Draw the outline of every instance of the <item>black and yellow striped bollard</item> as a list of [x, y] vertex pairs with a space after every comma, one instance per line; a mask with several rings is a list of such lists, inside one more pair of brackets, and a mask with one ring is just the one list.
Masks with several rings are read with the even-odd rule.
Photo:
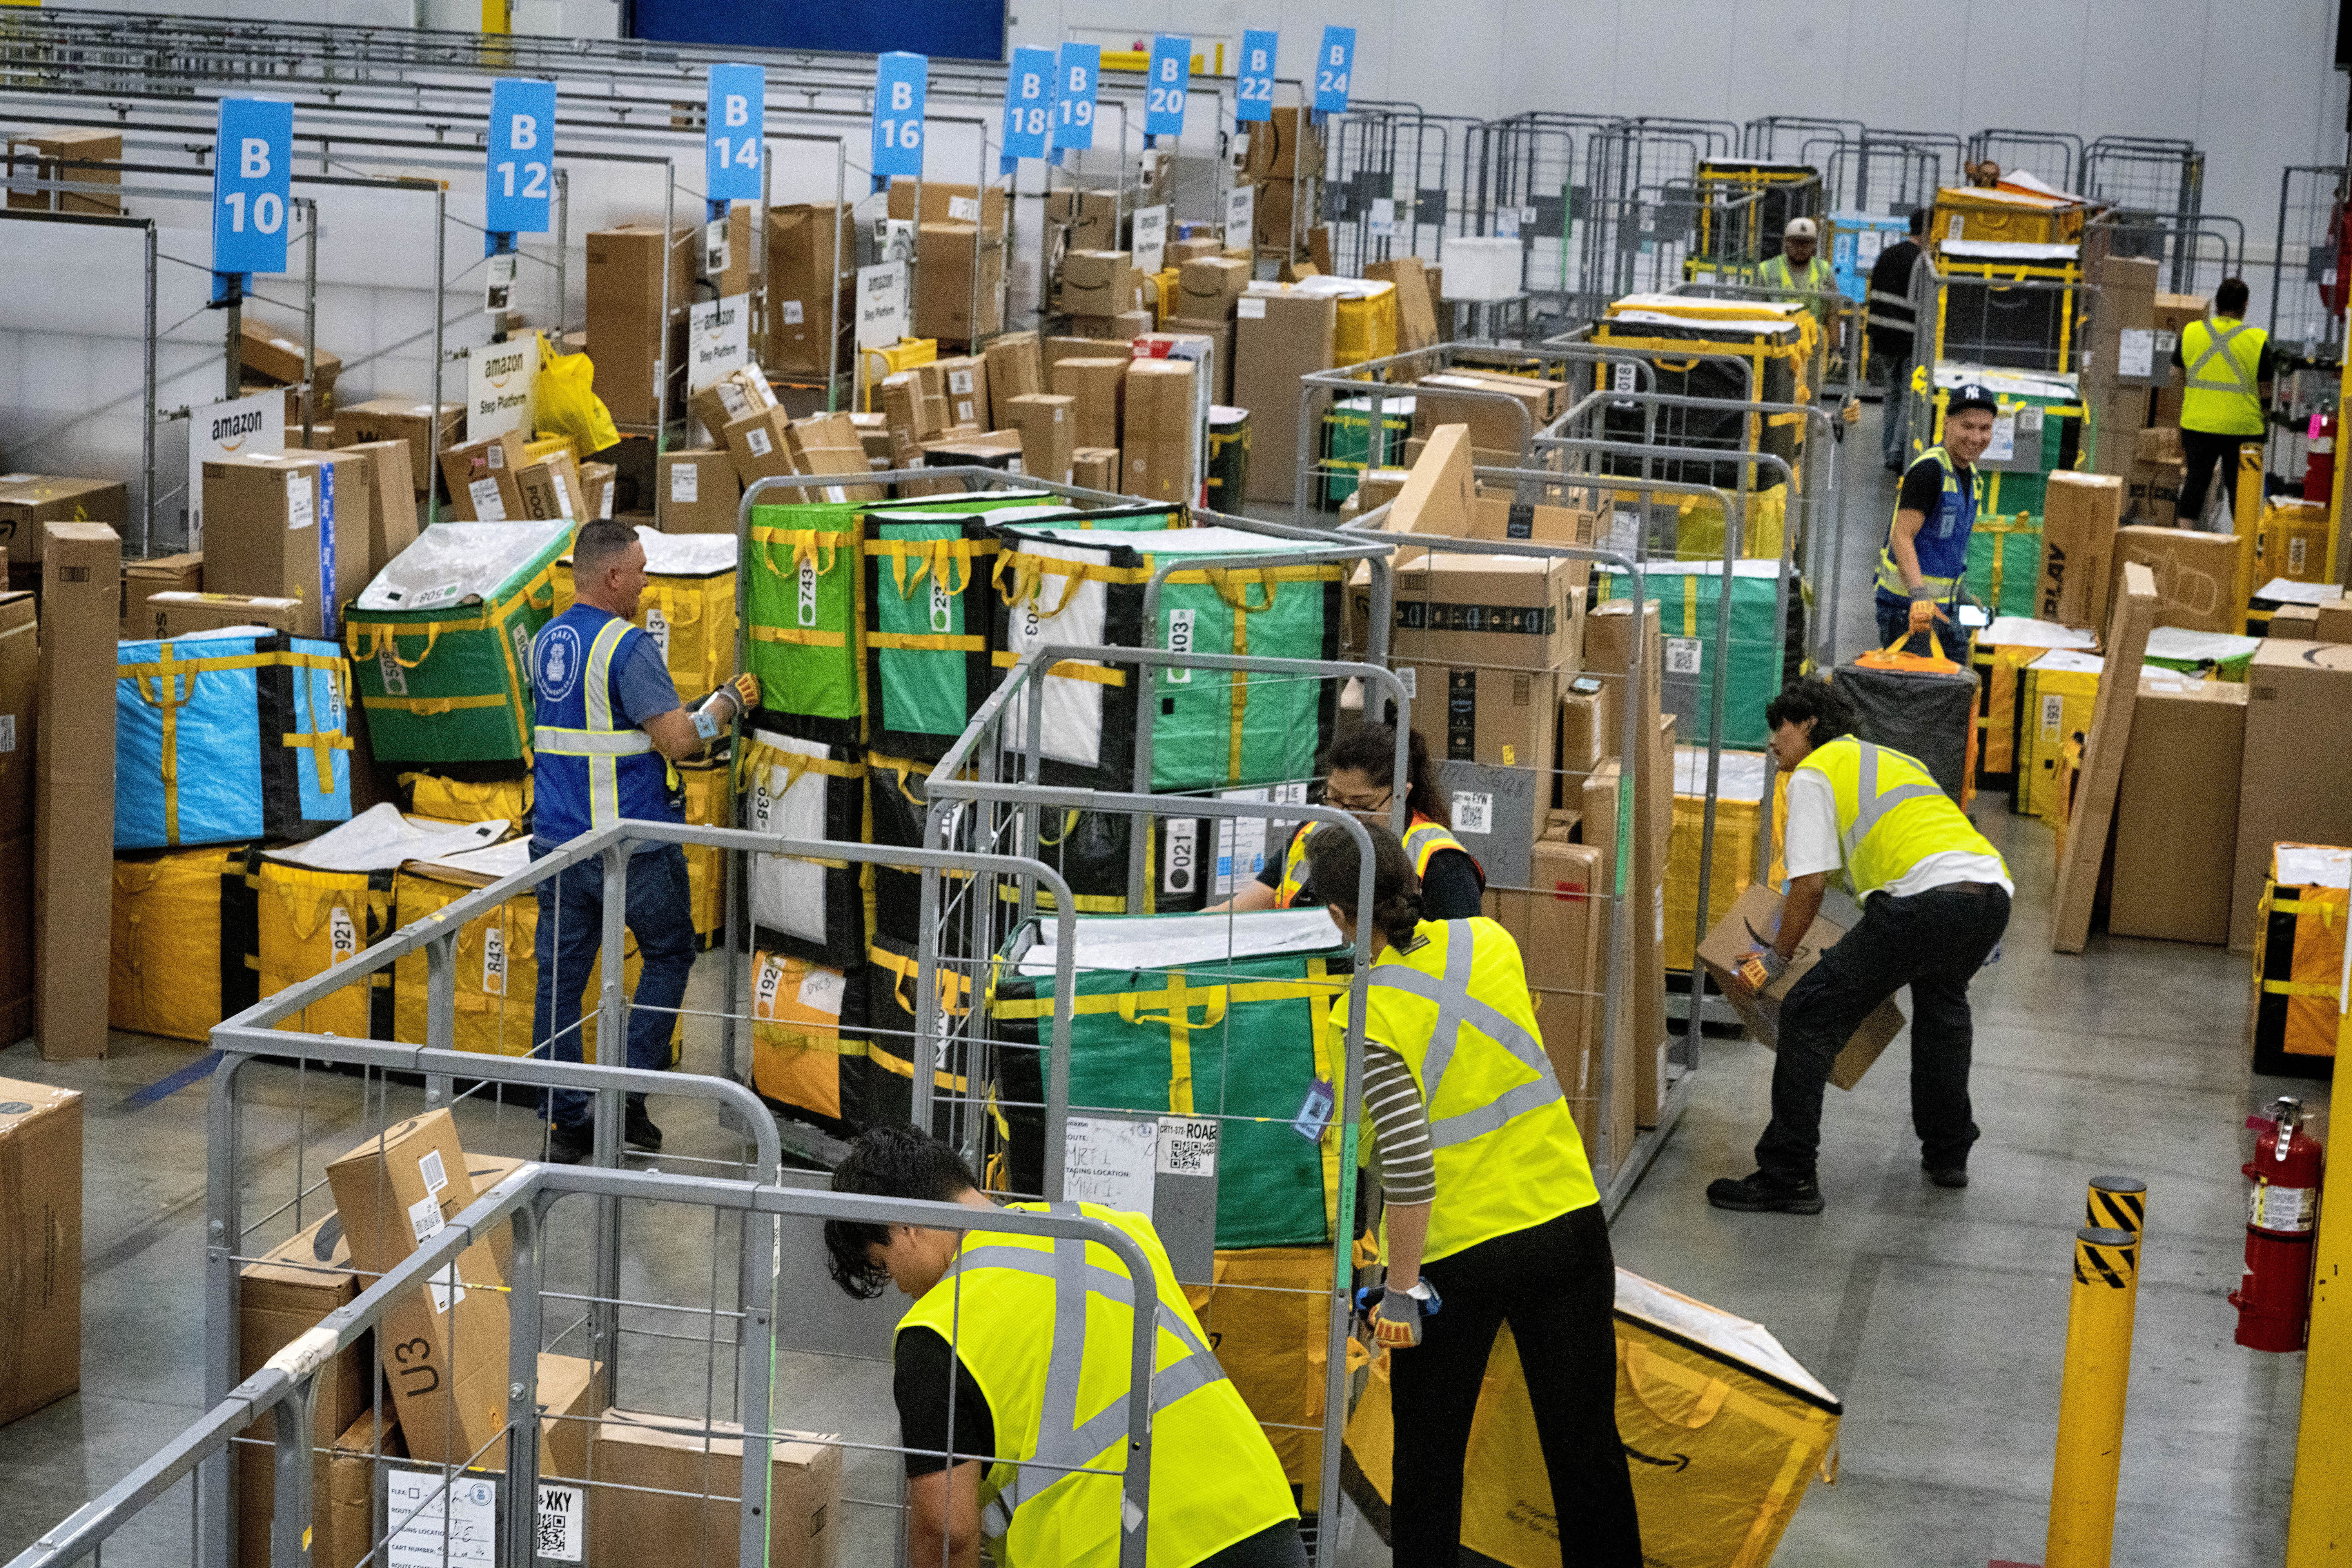
[[2084, 1226], [2077, 1233], [2044, 1568], [2107, 1568], [2112, 1549], [2133, 1330], [2139, 1239], [2132, 1231]]

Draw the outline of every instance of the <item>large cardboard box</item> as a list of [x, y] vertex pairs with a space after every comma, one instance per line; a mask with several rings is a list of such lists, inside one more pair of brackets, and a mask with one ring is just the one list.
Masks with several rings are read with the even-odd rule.
[[[390, 1308], [380, 1323], [381, 1359], [412, 1454], [422, 1459], [465, 1463], [502, 1429], [506, 1419], [509, 1325], [505, 1277], [496, 1245], [485, 1238], [466, 1248], [451, 1270]], [[327, 1173], [354, 1264], [367, 1274], [381, 1274], [398, 1265], [476, 1199], [476, 1185], [446, 1109], [398, 1123], [329, 1164]]]
[[[2210, 301], [2207, 296], [2184, 295], [2160, 291], [2154, 295], [2152, 320], [2155, 331], [2155, 358], [2158, 366], [2167, 366], [2179, 345], [2180, 333], [2189, 322], [2204, 318]], [[2155, 393], [2155, 418], [2159, 425], [2179, 425], [2182, 399], [2181, 377], [2177, 374]]]
[[35, 597], [30, 592], [0, 592], [0, 1047], [26, 1037], [33, 1028], [32, 835], [35, 818], [36, 733], [39, 667]]
[[927, 381], [935, 375], [947, 408], [947, 422], [950, 426], [969, 426], [978, 428], [991, 428], [989, 422], [992, 410], [986, 356], [982, 354], [951, 357], [918, 369]]
[[1009, 400], [1010, 425], [1021, 432], [1023, 470], [1025, 474], [1053, 482], [1073, 484], [1077, 419], [1076, 396], [1033, 393]]
[[950, 223], [979, 226], [994, 237], [1005, 233], [1005, 205], [1010, 192], [1004, 185], [992, 184], [984, 188], [937, 180], [920, 181], [900, 175], [892, 179], [887, 194], [887, 216], [903, 221], [918, 217], [915, 199], [919, 184], [921, 196], [919, 217], [923, 226]]
[[1468, 537], [1477, 497], [1472, 450], [1465, 425], [1439, 426], [1411, 457], [1406, 479], [1391, 503], [1383, 525], [1384, 531]]
[[1126, 380], [1126, 405], [1121, 429], [1123, 492], [1156, 501], [1190, 502], [1193, 498], [1199, 471], [1200, 405], [1198, 367], [1187, 359], [1134, 359]]
[[162, 637], [158, 618], [148, 605], [152, 595], [162, 593], [194, 593], [202, 591], [203, 554], [194, 552], [124, 563], [121, 582], [120, 635], [126, 641]]
[[[2178, 521], [2178, 500], [2185, 477], [2185, 463], [2179, 459], [2155, 459], [2142, 458], [2135, 459], [2126, 485], [2126, 513], [2137, 524], [2171, 528]], [[2141, 431], [2142, 437], [2150, 432]]]
[[346, 450], [247, 457], [205, 463], [205, 582], [214, 593], [299, 599], [304, 607], [293, 630], [305, 637], [332, 637], [341, 607], [367, 586], [373, 522], [366, 459]]
[[1390, 281], [1395, 286], [1399, 317], [1398, 348], [1409, 352], [1434, 345], [1440, 339], [1434, 303], [1435, 294], [1426, 264], [1418, 257], [1408, 256], [1368, 264], [1363, 268], [1366, 279]]
[[2128, 365], [2137, 371], [2141, 361], [2161, 380], [2168, 356], [2157, 353], [2155, 303], [2160, 264], [2149, 258], [2108, 256], [2095, 262], [2093, 268], [2097, 292], [2083, 389], [2086, 399], [2096, 399], [2096, 444], [2089, 467], [2098, 474], [2126, 477], [2134, 458], [2137, 432], [2149, 424], [2150, 393], [2146, 384], [2118, 384], [2118, 374]]
[[2154, 577], [2158, 597], [2155, 624], [2220, 633], [2237, 633], [2240, 615], [2234, 591], [2240, 543], [2237, 536], [2172, 528], [2134, 525], [2116, 530], [2107, 598], [2111, 604], [2119, 594], [2123, 566], [2133, 562], [2148, 566]]
[[40, 561], [45, 525], [60, 521], [99, 522], [121, 530], [127, 523], [127, 487], [122, 483], [100, 479], [23, 473], [0, 475], [0, 552], [11, 564], [24, 565]]
[[[1473, 555], [1401, 549], [1395, 560], [1395, 623], [1391, 633], [1391, 663], [1401, 671], [1412, 668], [1414, 720], [1437, 756], [1531, 770], [1536, 778], [1549, 781], [1557, 735], [1559, 683], [1576, 671], [1582, 611], [1581, 563], [1528, 557]], [[1363, 626], [1370, 607], [1368, 584], [1350, 585], [1350, 605], [1356, 626]]]
[[2248, 705], [2247, 686], [2161, 671], [2142, 673], [2122, 773], [2116, 816], [2109, 930], [2115, 935], [2221, 944], [2229, 941], [2232, 868]]
[[[654, 424], [660, 407], [659, 366], [665, 361], [673, 378], [681, 373], [684, 311], [693, 300], [694, 229], [682, 226], [667, 235], [659, 226], [625, 225], [587, 235], [585, 273], [586, 347], [594, 365], [593, 389], [618, 424], [638, 426]], [[665, 281], [670, 317], [664, 320]]]
[[2352, 756], [2352, 646], [2273, 637], [2264, 638], [2253, 656], [2246, 683], [2248, 700], [2231, 893], [2231, 947], [2251, 951], [2263, 883], [2275, 843], [2352, 844], [2352, 788], [2347, 788], [2340, 760]]
[[1270, 120], [1252, 124], [1243, 166], [1245, 176], [1254, 183], [1276, 179], [1288, 183], [1296, 174], [1312, 180], [1320, 176], [1323, 169], [1323, 146], [1315, 115], [1304, 108], [1276, 107]]
[[[423, 401], [386, 396], [337, 408], [335, 425], [337, 439], [345, 447], [363, 446], [385, 440], [399, 440], [407, 445], [410, 477], [416, 495], [423, 496], [433, 481], [436, 450], [432, 404]], [[442, 404], [438, 434], [441, 448], [463, 444], [464, 408], [461, 403]]]
[[148, 608], [154, 619], [157, 638], [171, 638], [228, 626], [261, 626], [289, 633], [296, 631], [305, 613], [305, 602], [289, 597], [173, 592], [154, 594], [148, 599]]
[[1075, 447], [1120, 447], [1127, 384], [1130, 368], [1138, 363], [1130, 355], [1098, 355], [1091, 357], [1061, 359], [1054, 367], [1054, 395], [1074, 398]]
[[[1779, 1013], [1790, 992], [1820, 961], [1822, 953], [1846, 934], [1843, 927], [1817, 914], [1788, 971], [1760, 993], [1752, 994], [1733, 982], [1739, 955], [1776, 933], [1784, 898], [1763, 883], [1753, 884], [1745, 889], [1726, 918], [1711, 930], [1696, 950], [1696, 958], [1725, 994], [1753, 1037], [1777, 1051]], [[1875, 1008], [1843, 1046], [1831, 1068], [1830, 1082], [1850, 1091], [1905, 1026], [1904, 1016], [1891, 994]]]
[[916, 335], [965, 342], [994, 334], [1003, 326], [1004, 252], [1002, 242], [970, 223], [926, 223], [919, 228], [913, 320]]
[[[265, 323], [247, 313], [240, 316], [240, 365], [245, 374], [280, 384], [294, 385], [304, 381], [304, 345], [294, 332]], [[314, 401], [314, 407], [322, 412], [331, 405], [331, 392], [342, 366], [340, 357], [320, 347], [312, 355], [312, 381], [320, 395]]]
[[1557, 765], [1562, 780], [1557, 805], [1572, 805], [1582, 776], [1591, 773], [1604, 759], [1620, 753], [1622, 747], [1619, 699], [1622, 682], [1606, 682], [1592, 675], [1580, 673], [1568, 679], [1561, 700], [1561, 730]]
[[[603, 1412], [592, 1446], [589, 1498], [590, 1563], [732, 1562], [740, 1541], [743, 1449], [739, 1425], [713, 1420], [707, 1436], [701, 1421], [610, 1408]], [[835, 1568], [839, 1560], [842, 1515], [841, 1451], [831, 1437], [791, 1433], [771, 1446], [768, 1562], [772, 1568]]]
[[2070, 626], [2104, 627], [2110, 592], [2110, 575], [2124, 494], [2123, 479], [2114, 475], [2061, 471], [2049, 476], [2044, 502], [2042, 566], [2036, 598], [2035, 618]]
[[370, 581], [415, 540], [418, 531], [417, 488], [411, 469], [412, 447], [404, 439], [387, 439], [346, 445], [339, 448], [356, 454], [363, 460], [370, 496], [370, 522], [367, 555], [367, 576]]
[[5, 1325], [11, 1354], [0, 1360], [0, 1426], [78, 1390], [81, 1361], [83, 1096], [71, 1089], [0, 1078], [0, 1325]]
[[1168, 313], [1196, 321], [1221, 321], [1232, 319], [1236, 303], [1247, 290], [1254, 271], [1249, 261], [1220, 255], [1187, 260], [1180, 265], [1177, 308]]
[[455, 521], [524, 521], [528, 516], [520, 483], [520, 471], [530, 463], [528, 437], [517, 430], [448, 447], [439, 456]]
[[1485, 911], [1506, 927], [1520, 949], [1544, 1046], [1596, 1171], [1602, 1169], [1601, 1131], [1608, 1129], [1608, 1149], [1622, 1159], [1633, 1136], [1634, 1081], [1631, 1072], [1617, 1075], [1606, 1111], [1601, 1104], [1601, 1047], [1610, 909], [1601, 847], [1571, 842], [1565, 823], [1535, 843], [1529, 889], [1488, 889]]
[[[238, 1289], [239, 1378], [249, 1377], [275, 1354], [359, 1294], [360, 1284], [339, 1215], [331, 1213], [240, 1269]], [[375, 1364], [373, 1344], [365, 1340], [331, 1358], [317, 1377], [312, 1435], [315, 1448], [329, 1448], [368, 1411]], [[236, 1449], [238, 1562], [245, 1568], [268, 1568], [269, 1523], [274, 1515], [273, 1454], [268, 1447], [242, 1444]], [[314, 1499], [326, 1499], [331, 1485], [331, 1455], [318, 1451], [314, 1456]], [[257, 1423], [247, 1435], [264, 1442], [275, 1436], [274, 1413]]]
[[1120, 473], [1120, 454], [1117, 448], [1078, 447], [1073, 451], [1072, 483], [1079, 488], [1117, 494]]
[[2352, 601], [2339, 601], [2315, 606], [2311, 640], [2331, 643], [2352, 643]]
[[837, 224], [835, 207], [826, 205], [795, 205], [771, 209], [768, 223], [767, 277], [767, 348], [762, 359], [767, 368], [781, 374], [817, 378], [849, 367], [853, 363], [845, 303], [854, 294], [857, 250], [855, 234]]
[[110, 940], [116, 705], [115, 657], [120, 604], [121, 543], [113, 529], [98, 522], [52, 522], [46, 525], [37, 710], [36, 821], [33, 860], [37, 1029], [45, 1058], [98, 1058], [107, 1053], [107, 988], [90, 980], [91, 955], [105, 953]]
[[12, 835], [0, 835], [0, 1044], [11, 1044], [33, 1032], [35, 1013], [34, 842], [30, 826]]
[[96, 163], [120, 163], [123, 156], [121, 132], [72, 127], [47, 127], [10, 132], [6, 140], [7, 174], [11, 176], [5, 204], [10, 208], [117, 216], [122, 211], [119, 195], [111, 191], [47, 191], [37, 187], [18, 188], [16, 179], [120, 188], [121, 170], [74, 165]]
[[1112, 191], [1064, 189], [1049, 193], [1045, 199], [1047, 253], [1049, 260], [1055, 251], [1057, 237], [1060, 250], [1116, 248], [1119, 238], [1119, 203], [1118, 194]]
[[518, 470], [514, 478], [522, 500], [521, 518], [535, 521], [563, 520], [576, 523], [587, 521], [591, 515], [575, 459], [568, 450], [551, 454]]
[[785, 430], [787, 444], [796, 471], [812, 476], [835, 476], [858, 481], [828, 486], [802, 493], [831, 501], [883, 499], [883, 489], [864, 480], [871, 473], [862, 438], [850, 415], [843, 413], [815, 415], [792, 422]]
[[1123, 250], [1073, 250], [1065, 256], [1059, 284], [1054, 297], [1054, 308], [1066, 313], [1079, 316], [1109, 317], [1138, 309], [1141, 303], [1140, 279], [1132, 267], [1130, 253]]
[[1013, 427], [1018, 425], [1012, 409], [1013, 400], [1045, 391], [1039, 335], [1033, 331], [1003, 334], [989, 342], [984, 353], [990, 411], [985, 421], [992, 427]]
[[[1635, 853], [1628, 871], [1633, 976], [1631, 1066], [1637, 1087], [1636, 1120], [1643, 1126], [1655, 1125], [1665, 1089], [1666, 1020], [1664, 1011], [1664, 873], [1671, 833], [1674, 790], [1672, 721], [1661, 713], [1663, 648], [1656, 604], [1645, 604], [1638, 624], [1629, 603], [1620, 601], [1588, 615], [1582, 627], [1582, 668], [1622, 700], [1637, 703], [1637, 734], [1654, 737], [1652, 750], [1642, 758], [1642, 798], [1633, 813]], [[1616, 793], [1624, 758], [1604, 760], [1585, 780], [1583, 832], [1588, 842], [1614, 843]], [[1629, 694], [1627, 676], [1633, 638], [1643, 638], [1642, 678]]]
[[[1233, 401], [1252, 412], [1252, 458], [1246, 496], [1252, 500], [1289, 502], [1293, 498], [1301, 455], [1297, 447], [1303, 375], [1334, 367], [1338, 301], [1323, 295], [1292, 294], [1247, 294], [1236, 302]], [[1307, 427], [1318, 430], [1327, 395], [1316, 397]]]
[[778, 401], [765, 374], [754, 366], [740, 366], [694, 390], [688, 396], [688, 414], [714, 441], [730, 423], [760, 410], [778, 406]]
[[1171, 315], [1160, 322], [1163, 331], [1172, 336], [1208, 339], [1213, 346], [1210, 357], [1213, 377], [1210, 401], [1217, 405], [1231, 405], [1233, 397], [1233, 349], [1234, 329], [1231, 320], [1205, 321]]
[[1559, 412], [1564, 384], [1530, 377], [1453, 372], [1426, 374], [1415, 385], [1414, 433], [1425, 436], [1441, 424], [1467, 424], [1475, 447], [1512, 453], [1526, 452], [1529, 439]]
[[779, 406], [758, 410], [729, 424], [720, 434], [731, 456], [740, 479], [745, 488], [762, 478], [795, 474], [788, 433], [791, 421], [786, 410]]

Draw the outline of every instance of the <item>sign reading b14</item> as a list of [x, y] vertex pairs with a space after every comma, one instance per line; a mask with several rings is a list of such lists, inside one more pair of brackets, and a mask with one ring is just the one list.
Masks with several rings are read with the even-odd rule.
[[292, 113], [291, 102], [244, 98], [222, 99], [217, 107], [214, 195], [214, 270], [219, 274], [282, 273], [287, 268]]
[[761, 163], [764, 120], [764, 68], [756, 65], [723, 64], [709, 67], [706, 121], [706, 195], [710, 201], [757, 200], [761, 196]]

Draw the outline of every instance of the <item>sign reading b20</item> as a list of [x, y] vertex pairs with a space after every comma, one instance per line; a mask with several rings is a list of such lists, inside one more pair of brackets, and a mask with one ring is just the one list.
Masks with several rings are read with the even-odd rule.
[[287, 268], [292, 114], [291, 102], [242, 98], [221, 99], [217, 108], [214, 195], [214, 270], [220, 273], [282, 273]]

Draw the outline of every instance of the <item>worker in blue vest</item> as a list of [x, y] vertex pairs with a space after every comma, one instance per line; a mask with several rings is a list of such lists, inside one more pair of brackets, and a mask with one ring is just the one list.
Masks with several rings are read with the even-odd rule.
[[[746, 673], [688, 712], [681, 704], [660, 647], [632, 622], [646, 583], [646, 553], [631, 526], [599, 520], [581, 526], [572, 547], [575, 603], [541, 629], [530, 650], [536, 709], [532, 856], [541, 858], [571, 839], [625, 819], [681, 823], [683, 797], [674, 765], [705, 749], [757, 701], [758, 686]], [[633, 1069], [657, 1070], [667, 1066], [669, 1041], [697, 950], [684, 850], [677, 844], [635, 844], [627, 870], [625, 922], [644, 963], [629, 1019], [626, 1062]], [[603, 867], [589, 860], [539, 884], [533, 1047], [557, 1061], [582, 1061], [579, 1004], [594, 973], [603, 935]], [[557, 1089], [550, 1095], [548, 1159], [556, 1163], [576, 1163], [593, 1151], [592, 1097], [584, 1090]], [[638, 1093], [627, 1098], [624, 1142], [648, 1153], [659, 1152], [663, 1138]]]
[[1980, 384], [1968, 383], [1952, 391], [1946, 406], [1942, 443], [1927, 449], [1906, 472], [1877, 566], [1875, 603], [1879, 647], [1891, 647], [1901, 639], [1908, 651], [1926, 653], [1927, 635], [1939, 620], [1955, 626], [1942, 639], [1948, 653], [1958, 645], [1957, 621], [1968, 564], [1969, 545], [1980, 501], [1980, 478], [1973, 467], [1991, 442], [1998, 405], [1994, 395]]

